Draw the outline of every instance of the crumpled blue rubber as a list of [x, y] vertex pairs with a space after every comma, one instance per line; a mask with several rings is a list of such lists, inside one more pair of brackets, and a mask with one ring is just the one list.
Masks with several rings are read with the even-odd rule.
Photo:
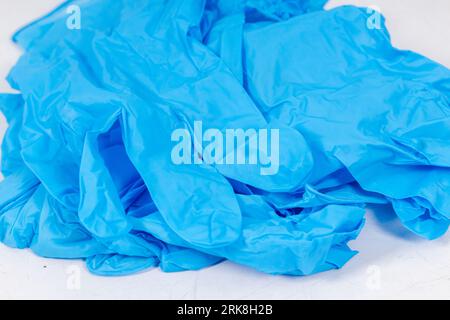
[[[307, 275], [341, 267], [357, 253], [347, 245], [363, 229], [366, 204], [391, 205], [404, 227], [425, 238], [436, 239], [446, 232], [450, 223], [450, 70], [417, 54], [393, 48], [383, 20], [379, 29], [366, 27], [371, 14], [366, 9], [349, 6], [324, 11], [325, 0], [80, 0], [67, 2], [44, 17], [18, 31], [12, 39], [26, 51], [8, 76], [10, 85], [21, 93], [0, 95], [0, 108], [10, 124], [2, 146], [2, 171], [5, 178], [0, 184], [0, 240], [11, 248], [31, 248], [38, 256], [86, 260], [88, 269], [98, 275], [123, 275], [158, 266], [165, 272], [202, 269], [226, 259], [271, 274]], [[228, 129], [239, 128], [280, 129], [280, 167], [277, 175], [261, 176], [259, 165], [175, 165], [171, 160], [171, 133], [178, 128], [188, 128], [199, 119], [205, 128]], [[82, 15], [82, 29], [70, 31], [66, 26], [68, 5], [79, 5]]]

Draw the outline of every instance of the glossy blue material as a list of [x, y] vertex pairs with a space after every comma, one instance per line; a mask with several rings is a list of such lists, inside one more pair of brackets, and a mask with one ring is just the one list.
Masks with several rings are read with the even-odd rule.
[[[373, 12], [350, 6], [323, 11], [324, 0], [78, 0], [65, 3], [50, 14], [20, 30], [13, 38], [25, 51], [7, 80], [20, 94], [0, 95], [0, 108], [10, 124], [2, 149], [2, 171], [6, 179], [0, 183], [0, 240], [10, 247], [30, 248], [38, 255], [57, 258], [84, 258], [90, 271], [102, 275], [124, 275], [157, 266], [167, 272], [202, 269], [226, 259], [272, 274], [306, 275], [341, 267], [356, 254], [346, 243], [356, 238], [364, 225], [365, 204], [391, 205], [406, 228], [425, 238], [434, 239], [446, 233], [450, 222], [450, 70], [419, 55], [393, 48], [382, 20], [379, 28], [369, 28], [367, 22]], [[201, 120], [205, 129], [280, 129], [280, 163], [278, 175], [261, 176], [259, 165], [175, 165], [171, 158], [171, 133], [178, 128], [191, 129], [193, 122]], [[82, 28], [73, 30], [66, 27], [68, 5], [80, 6]]]

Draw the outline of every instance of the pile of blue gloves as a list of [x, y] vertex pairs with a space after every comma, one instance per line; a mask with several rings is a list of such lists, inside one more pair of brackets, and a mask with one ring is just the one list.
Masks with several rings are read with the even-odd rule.
[[[376, 12], [348, 5], [325, 11], [325, 0], [79, 0], [67, 2], [44, 17], [18, 31], [12, 39], [25, 51], [7, 79], [20, 94], [0, 94], [0, 109], [10, 124], [2, 145], [2, 172], [5, 178], [0, 184], [0, 241], [14, 248], [31, 248], [37, 255], [54, 258], [85, 259], [89, 271], [101, 275], [123, 275], [158, 266], [164, 271], [196, 270], [228, 260], [271, 274], [307, 275], [341, 267], [356, 254], [347, 244], [356, 238], [363, 227], [367, 204], [390, 205], [404, 226], [424, 238], [435, 239], [446, 233], [450, 223], [450, 70], [418, 54], [393, 48], [381, 15], [378, 25], [371, 20]], [[194, 155], [198, 152], [199, 136], [194, 123], [201, 122], [203, 131], [222, 133], [232, 129], [278, 132], [278, 160], [276, 174], [262, 174], [263, 163], [207, 162], [200, 156], [196, 164], [173, 162], [174, 132], [183, 129], [191, 134]], [[243, 145], [249, 148], [252, 136]]]

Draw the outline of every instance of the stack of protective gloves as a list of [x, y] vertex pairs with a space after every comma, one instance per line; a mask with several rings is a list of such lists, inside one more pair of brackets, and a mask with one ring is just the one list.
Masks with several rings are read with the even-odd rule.
[[[374, 11], [348, 6], [324, 11], [325, 0], [80, 0], [67, 2], [44, 17], [18, 31], [13, 39], [25, 51], [7, 79], [18, 94], [0, 94], [0, 108], [10, 124], [2, 145], [2, 172], [5, 178], [0, 184], [0, 241], [11, 247], [28, 248], [47, 258], [85, 259], [90, 272], [102, 275], [122, 275], [158, 266], [164, 271], [196, 270], [228, 260], [271, 274], [306, 275], [341, 267], [357, 253], [347, 246], [362, 230], [367, 205], [378, 204], [391, 206], [406, 229], [431, 240], [444, 235], [450, 223], [450, 70], [418, 54], [393, 48], [383, 20], [371, 25]], [[172, 158], [172, 133], [180, 127], [191, 131], [194, 121], [201, 121], [205, 129], [279, 129], [279, 171], [273, 175], [261, 175], [261, 164], [175, 164]], [[68, 7], [78, 6], [81, 14], [81, 28], [67, 28]]]

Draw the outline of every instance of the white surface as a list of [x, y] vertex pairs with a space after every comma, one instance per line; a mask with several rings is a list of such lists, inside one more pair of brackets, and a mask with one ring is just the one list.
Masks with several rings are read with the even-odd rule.
[[[24, 298], [55, 299], [259, 299], [393, 299], [397, 298], [450, 299], [450, 234], [439, 240], [431, 242], [419, 239], [398, 225], [398, 221], [389, 213], [376, 217], [370, 213], [366, 226], [358, 240], [351, 243], [352, 248], [360, 250], [360, 254], [350, 261], [344, 269], [302, 278], [268, 276], [228, 262], [199, 272], [165, 274], [157, 269], [133, 276], [116, 278], [105, 278], [89, 275], [81, 261], [53, 260], [40, 258], [27, 250], [13, 250], [0, 245], [0, 299]], [[450, 67], [450, 0], [413, 0], [345, 1], [333, 0], [329, 7], [346, 3], [378, 6], [387, 17], [387, 22], [395, 45], [402, 48], [414, 50]], [[50, 10], [62, 1], [56, 0], [0, 0], [0, 82], [0, 92], [11, 91], [3, 79], [18, 57], [19, 52], [9, 41], [11, 34], [21, 26]], [[0, 138], [6, 126], [3, 117], [0, 121]]]

